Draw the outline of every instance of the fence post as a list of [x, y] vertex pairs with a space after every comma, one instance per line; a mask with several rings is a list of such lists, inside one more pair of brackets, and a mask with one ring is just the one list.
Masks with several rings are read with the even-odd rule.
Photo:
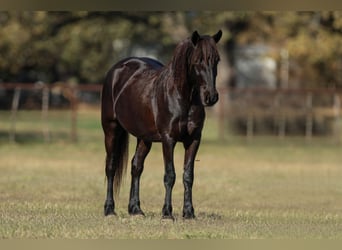
[[72, 142], [77, 142], [77, 115], [78, 101], [76, 95], [76, 90], [75, 88], [71, 88], [71, 99], [70, 97], [71, 105], [71, 138]]
[[312, 138], [313, 124], [313, 118], [312, 101], [312, 93], [310, 92], [309, 91], [306, 97], [306, 119], [305, 132], [306, 140], [310, 140]]
[[15, 88], [14, 94], [12, 102], [11, 117], [11, 126], [9, 135], [9, 139], [10, 143], [14, 143], [15, 142], [16, 128], [16, 120], [17, 116], [16, 116], [19, 105], [19, 103], [21, 92], [21, 88], [17, 87], [18, 88]]
[[284, 113], [283, 112], [280, 114], [279, 121], [279, 130], [278, 135], [280, 139], [281, 139], [285, 138], [286, 130], [286, 117]]
[[279, 93], [277, 93], [274, 103], [276, 111], [277, 109], [278, 115], [277, 123], [278, 129], [278, 138], [282, 139], [285, 137], [286, 129], [286, 117], [285, 112], [281, 106], [281, 94]]
[[49, 102], [49, 91], [50, 93], [49, 87], [45, 86], [43, 86], [42, 91], [42, 116], [41, 114], [43, 125], [43, 134], [45, 142], [50, 142], [50, 134], [48, 122], [48, 118]]
[[225, 109], [227, 96], [226, 91], [220, 89], [219, 107], [218, 114], [218, 139], [223, 141], [225, 138], [225, 128], [226, 130], [225, 123]]
[[334, 96], [334, 100], [333, 107], [335, 120], [334, 124], [333, 133], [335, 139], [336, 137], [337, 143], [340, 143], [341, 138], [340, 131], [341, 122], [340, 119], [340, 111], [341, 103], [339, 94], [335, 93]]
[[253, 112], [248, 112], [247, 116], [246, 127], [246, 133], [247, 139], [251, 139], [254, 135], [254, 117]]
[[71, 111], [70, 115], [71, 121], [70, 127], [71, 125], [70, 133], [71, 141], [73, 142], [77, 142], [77, 110], [78, 102], [76, 94], [76, 87], [69, 86], [65, 86], [63, 89], [63, 95], [69, 100], [70, 104]]

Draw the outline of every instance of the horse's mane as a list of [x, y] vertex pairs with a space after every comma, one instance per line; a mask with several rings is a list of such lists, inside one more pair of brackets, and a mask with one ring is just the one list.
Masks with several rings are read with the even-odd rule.
[[187, 73], [189, 69], [192, 56], [194, 50], [194, 46], [189, 38], [179, 43], [175, 49], [173, 56], [171, 60], [170, 65], [173, 75], [174, 79], [184, 80], [184, 77], [187, 77]]

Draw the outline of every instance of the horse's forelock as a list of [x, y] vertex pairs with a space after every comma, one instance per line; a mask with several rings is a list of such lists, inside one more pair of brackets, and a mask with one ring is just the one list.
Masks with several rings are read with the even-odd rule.
[[216, 46], [216, 44], [210, 36], [203, 36], [200, 40], [197, 45], [197, 48], [194, 50], [192, 58], [192, 62], [193, 64], [197, 63], [203, 60], [207, 62], [205, 63], [209, 63], [213, 64], [219, 60], [219, 55]]
[[197, 64], [203, 60], [207, 63], [212, 64], [217, 63], [219, 59], [219, 55], [216, 46], [216, 44], [213, 39], [209, 36], [202, 36], [195, 47], [190, 38], [186, 39], [178, 44], [174, 52], [171, 65], [175, 77], [180, 78], [187, 77], [187, 73], [190, 69], [191, 65]]

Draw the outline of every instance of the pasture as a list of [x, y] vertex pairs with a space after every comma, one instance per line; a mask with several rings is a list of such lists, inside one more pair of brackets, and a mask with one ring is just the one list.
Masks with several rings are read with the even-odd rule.
[[[74, 144], [68, 141], [68, 113], [61, 111], [49, 113], [52, 143], [44, 143], [40, 133], [40, 113], [32, 111], [19, 111], [18, 116], [18, 127], [17, 144], [8, 144], [7, 132], [9, 125], [9, 113], [0, 112], [0, 238], [38, 238], [137, 239], [186, 239], [190, 238], [241, 239], [342, 239], [342, 162], [341, 145], [336, 144], [331, 138], [313, 138], [310, 144], [302, 138], [288, 138], [281, 140], [275, 137], [257, 137], [250, 141], [227, 134], [225, 142], [217, 140], [217, 121], [209, 115], [203, 133], [203, 139], [195, 164], [195, 178], [193, 190], [193, 197], [196, 220], [182, 220], [183, 189], [182, 176], [183, 149], [181, 145], [176, 146], [175, 161], [177, 177], [173, 193], [173, 201], [175, 222], [161, 220], [161, 212], [164, 196], [163, 173], [163, 163], [160, 144], [154, 144], [145, 164], [145, 168], [141, 181], [141, 206], [146, 214], [146, 218], [129, 216], [127, 210], [130, 181], [129, 167], [116, 207], [117, 216], [103, 217], [103, 207], [105, 196], [104, 152], [102, 131], [99, 120], [100, 112], [88, 110], [80, 110], [78, 123], [79, 133], [78, 143]], [[135, 139], [130, 139], [130, 159], [135, 145]]]

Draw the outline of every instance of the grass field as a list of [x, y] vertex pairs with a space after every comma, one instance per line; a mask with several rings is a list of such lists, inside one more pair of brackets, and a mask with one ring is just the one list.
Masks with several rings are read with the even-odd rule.
[[[154, 145], [147, 159], [141, 182], [141, 205], [146, 214], [145, 218], [128, 216], [127, 209], [130, 178], [128, 174], [116, 204], [118, 216], [103, 217], [103, 206], [105, 195], [104, 154], [102, 131], [99, 122], [99, 113], [83, 111], [79, 113], [79, 142], [75, 144], [68, 142], [68, 129], [69, 115], [64, 112], [50, 113], [51, 123], [52, 143], [44, 143], [40, 134], [40, 114], [35, 112], [18, 112], [18, 143], [8, 144], [9, 114], [2, 112], [0, 122], [0, 238], [119, 238], [129, 239], [143, 238], [154, 239], [213, 238], [246, 239], [264, 238], [271, 239], [342, 239], [342, 162], [341, 145], [337, 145], [331, 138], [313, 138], [309, 145], [303, 138], [293, 138], [281, 140], [277, 138], [256, 138], [247, 142], [245, 139], [227, 135], [225, 141], [218, 141], [215, 120], [209, 118], [204, 131], [203, 140], [196, 162], [194, 189], [194, 203], [197, 219], [185, 222], [182, 218], [183, 187], [181, 178], [182, 172], [183, 151], [180, 144], [176, 149], [176, 162], [177, 179], [173, 194], [175, 222], [161, 220], [161, 210], [164, 198], [163, 175], [161, 148], [159, 144]], [[131, 137], [130, 156], [135, 145], [135, 140]]]

